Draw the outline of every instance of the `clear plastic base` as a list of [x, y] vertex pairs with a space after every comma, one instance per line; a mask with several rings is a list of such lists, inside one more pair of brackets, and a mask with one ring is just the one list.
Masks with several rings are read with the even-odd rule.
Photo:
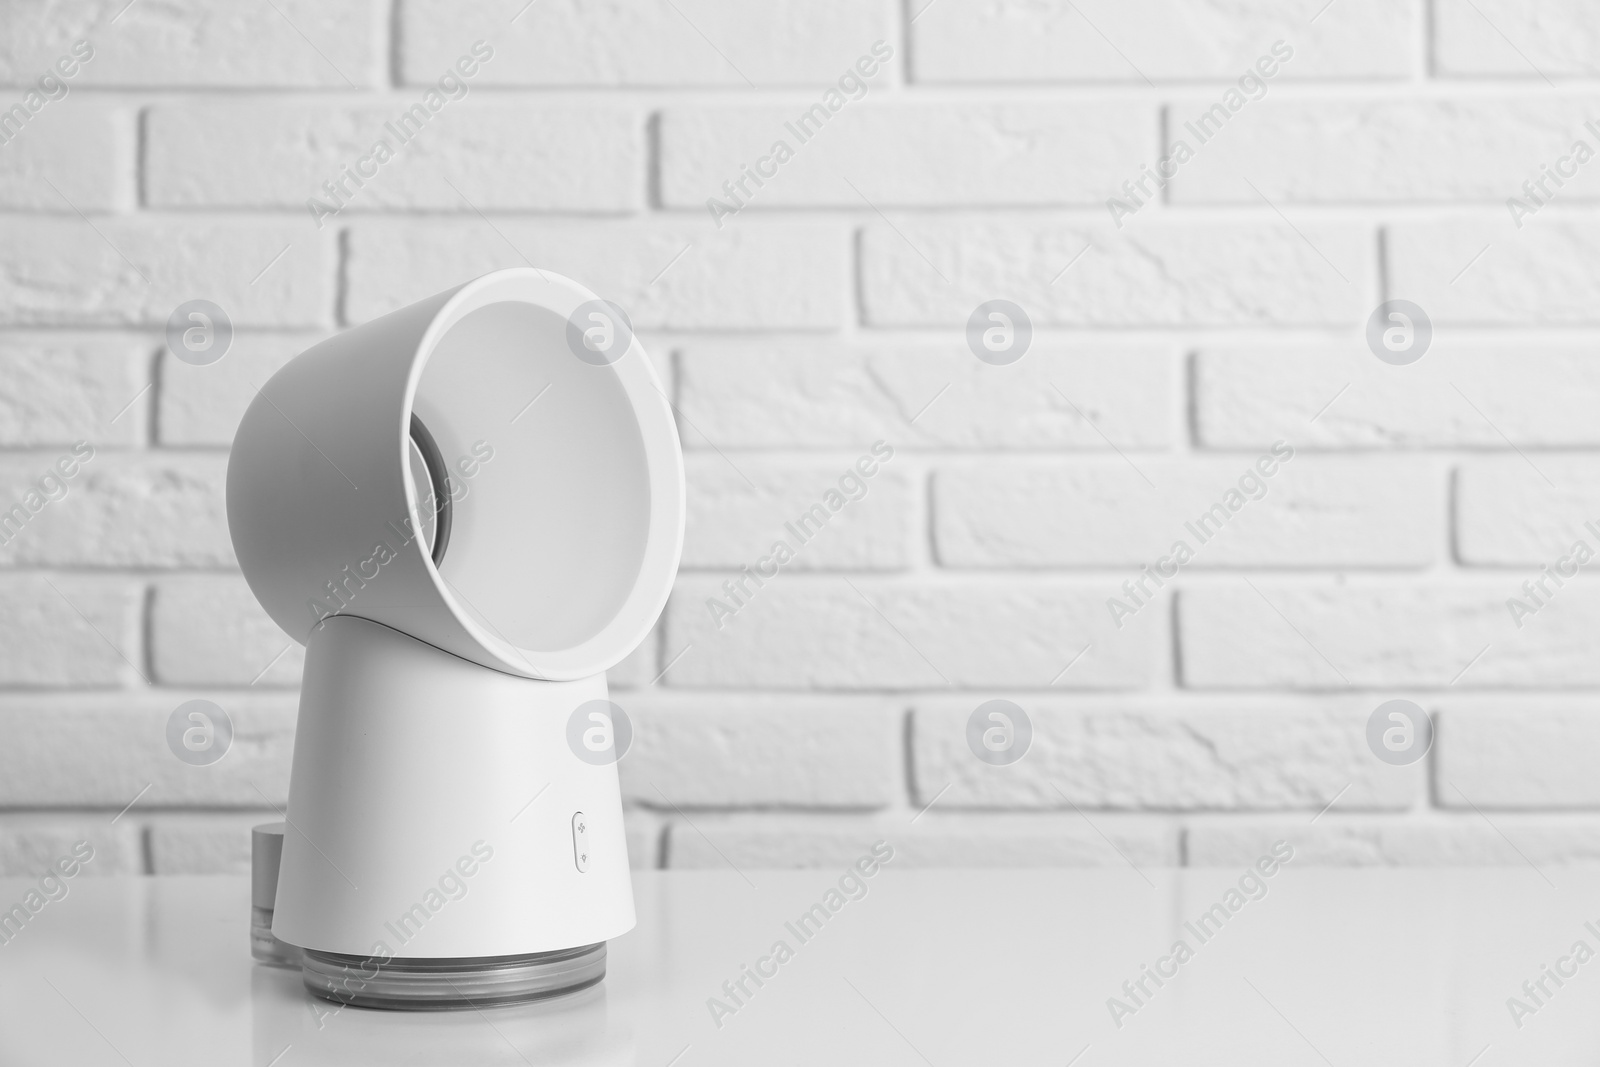
[[600, 981], [605, 975], [606, 946], [604, 942], [555, 952], [479, 958], [377, 958], [304, 950], [301, 964], [304, 984], [310, 993], [327, 1000], [360, 1007], [416, 1011], [468, 1009], [519, 1003], [583, 989]]

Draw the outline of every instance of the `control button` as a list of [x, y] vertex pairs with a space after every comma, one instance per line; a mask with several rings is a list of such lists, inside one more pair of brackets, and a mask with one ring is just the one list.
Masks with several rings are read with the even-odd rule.
[[589, 846], [587, 821], [583, 812], [576, 812], [572, 819], [572, 830], [574, 849], [575, 863], [579, 872], [583, 873], [587, 871], [589, 860]]

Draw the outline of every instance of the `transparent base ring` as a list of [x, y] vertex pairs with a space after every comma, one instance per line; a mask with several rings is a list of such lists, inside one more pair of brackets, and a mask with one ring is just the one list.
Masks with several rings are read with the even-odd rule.
[[323, 999], [359, 1007], [417, 1011], [469, 1009], [520, 1003], [576, 991], [600, 982], [605, 975], [606, 945], [601, 943], [553, 952], [506, 956], [463, 958], [391, 958], [387, 960], [306, 949], [303, 954], [303, 981], [308, 991]]

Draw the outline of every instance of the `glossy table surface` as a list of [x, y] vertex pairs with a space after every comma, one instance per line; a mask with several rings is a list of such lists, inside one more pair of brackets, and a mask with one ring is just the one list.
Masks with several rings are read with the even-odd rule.
[[[518, 1064], [932, 1064], [1100, 1064], [1451, 1065], [1595, 1063], [1600, 1044], [1600, 963], [1573, 947], [1600, 948], [1600, 871], [1561, 868], [1345, 870], [1280, 869], [1258, 897], [1228, 895], [1242, 871], [998, 871], [881, 870], [858, 899], [826, 898], [842, 871], [642, 872], [635, 876], [639, 926], [611, 944], [607, 980], [577, 994], [520, 1007], [412, 1014], [337, 1007], [307, 997], [296, 972], [254, 964], [248, 952], [249, 896], [246, 878], [77, 879], [0, 948], [0, 1063], [97, 1065]], [[737, 1003], [725, 992], [781, 940], [793, 951], [759, 987], [747, 977]], [[838, 910], [805, 942], [786, 926], [814, 904], [838, 901]], [[0, 908], [22, 899], [34, 882], [0, 879]], [[1215, 904], [1240, 906], [1201, 928], [1189, 928]], [[1170, 973], [1159, 987], [1146, 976], [1146, 965]], [[1180, 939], [1190, 948], [1182, 963], [1170, 951]], [[713, 1018], [711, 997], [735, 1009]], [[1544, 967], [1568, 972], [1557, 986]], [[1532, 1009], [1512, 1015], [1511, 996]]]

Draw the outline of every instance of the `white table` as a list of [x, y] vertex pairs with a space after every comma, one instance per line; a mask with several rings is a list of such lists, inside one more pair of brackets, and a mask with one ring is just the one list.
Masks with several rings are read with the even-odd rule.
[[[244, 878], [77, 879], [0, 950], [0, 1064], [116, 1065], [497, 1064], [897, 1064], [916, 1065], [1129, 1064], [1420, 1065], [1593, 1064], [1600, 1041], [1600, 957], [1587, 962], [1516, 1028], [1505, 1002], [1580, 939], [1599, 950], [1600, 871], [1522, 868], [1462, 870], [1283, 869], [1203, 945], [1182, 926], [1219, 901], [1238, 871], [1085, 871], [950, 871], [886, 869], [803, 945], [783, 925], [820, 900], [840, 872], [641, 872], [635, 880], [640, 925], [611, 946], [609, 975], [601, 986], [543, 1003], [484, 1011], [414, 1014], [342, 1008], [307, 997], [296, 973], [254, 964], [248, 952], [248, 884]], [[1117, 1028], [1106, 1002], [1184, 936], [1195, 954]], [[796, 952], [718, 1028], [706, 1003], [781, 938]], [[20, 899], [31, 882], [0, 879], [0, 907]]]

